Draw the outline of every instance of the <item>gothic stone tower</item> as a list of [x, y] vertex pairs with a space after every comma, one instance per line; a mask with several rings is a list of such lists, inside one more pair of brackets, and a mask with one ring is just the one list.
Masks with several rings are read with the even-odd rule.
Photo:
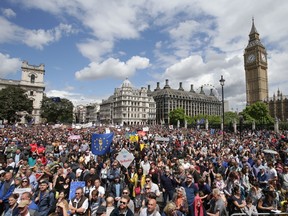
[[259, 35], [254, 24], [254, 18], [252, 21], [252, 27], [249, 36], [249, 41], [244, 53], [244, 64], [245, 68], [246, 86], [246, 101], [248, 106], [258, 101], [263, 101], [268, 98], [268, 87], [267, 64], [267, 55], [265, 47], [262, 44], [260, 40]]

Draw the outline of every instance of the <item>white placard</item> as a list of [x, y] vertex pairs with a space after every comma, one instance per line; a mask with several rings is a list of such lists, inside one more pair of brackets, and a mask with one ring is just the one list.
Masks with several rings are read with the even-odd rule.
[[124, 147], [119, 153], [117, 157], [116, 156], [116, 160], [118, 160], [120, 164], [126, 168], [128, 168], [130, 164], [131, 164], [134, 159], [134, 155], [126, 150]]
[[149, 130], [149, 127], [143, 127], [143, 131], [146, 132], [150, 131]]

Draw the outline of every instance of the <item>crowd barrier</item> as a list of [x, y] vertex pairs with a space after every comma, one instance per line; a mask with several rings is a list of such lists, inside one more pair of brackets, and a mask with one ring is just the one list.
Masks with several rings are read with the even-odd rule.
[[[273, 216], [281, 215], [282, 216], [288, 216], [288, 213], [287, 212], [283, 212], [277, 213], [272, 212], [270, 213], [258, 213], [257, 216], [274, 215]], [[247, 216], [247, 214], [245, 213], [235, 213], [231, 215], [229, 216]]]

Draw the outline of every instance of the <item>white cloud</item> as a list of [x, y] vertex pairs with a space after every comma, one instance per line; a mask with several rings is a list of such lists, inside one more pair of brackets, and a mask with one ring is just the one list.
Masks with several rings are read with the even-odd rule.
[[18, 41], [21, 34], [23, 32], [22, 28], [15, 25], [4, 18], [2, 17], [0, 17], [0, 27], [1, 25], [0, 32], [0, 43], [11, 42]]
[[77, 46], [82, 55], [90, 59], [90, 61], [98, 61], [102, 59], [102, 55], [105, 54], [109, 53], [112, 51], [113, 47], [113, 42], [109, 41], [101, 41], [89, 39], [85, 42], [77, 44]]
[[100, 103], [101, 101], [101, 99], [94, 96], [90, 96], [84, 95], [80, 93], [69, 91], [61, 90], [57, 90], [53, 89], [55, 90], [50, 90], [46, 92], [46, 96], [49, 97], [58, 97], [67, 99], [71, 101], [74, 105], [74, 106], [79, 105], [83, 105], [91, 103]]
[[16, 25], [10, 22], [4, 18], [0, 16], [0, 27], [1, 25], [0, 34], [0, 43], [14, 43], [16, 42], [25, 44], [28, 46], [33, 47], [39, 49], [43, 49], [45, 45], [46, 46], [54, 42], [59, 40], [63, 35], [67, 35], [71, 34], [75, 32], [71, 25], [64, 24], [60, 23], [59, 25], [52, 29], [44, 30], [46, 29], [31, 29], [33, 30], [23, 28]]
[[16, 17], [16, 14], [12, 9], [8, 8], [4, 8], [6, 9], [2, 9], [2, 13], [5, 17], [10, 18]]
[[61, 38], [63, 34], [69, 34], [74, 32], [71, 25], [61, 24], [60, 25], [53, 29], [46, 30], [42, 29], [34, 30], [25, 30], [23, 43], [24, 43], [29, 46], [34, 47], [38, 49], [43, 49], [43, 47], [49, 44], [57, 41]]
[[101, 79], [107, 77], [121, 78], [122, 79], [126, 77], [130, 77], [133, 76], [137, 69], [144, 69], [148, 67], [149, 65], [149, 59], [137, 56], [133, 56], [132, 58], [125, 62], [122, 62], [118, 59], [110, 58], [106, 60], [101, 63], [93, 62], [89, 64], [89, 66], [81, 70], [76, 72], [75, 75], [78, 80], [90, 80]]
[[21, 64], [22, 64], [21, 60], [17, 58], [11, 58], [9, 55], [0, 53], [0, 63], [1, 61], [0, 68], [0, 77], [4, 77], [8, 75], [9, 74], [16, 73], [21, 68]]

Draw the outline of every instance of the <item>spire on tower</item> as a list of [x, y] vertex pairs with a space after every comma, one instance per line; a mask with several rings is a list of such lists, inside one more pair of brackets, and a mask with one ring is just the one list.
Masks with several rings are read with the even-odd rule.
[[252, 17], [252, 25], [250, 33], [250, 36], [252, 34], [256, 34], [254, 33], [259, 34], [257, 31], [257, 30], [254, 23], [254, 17]]

